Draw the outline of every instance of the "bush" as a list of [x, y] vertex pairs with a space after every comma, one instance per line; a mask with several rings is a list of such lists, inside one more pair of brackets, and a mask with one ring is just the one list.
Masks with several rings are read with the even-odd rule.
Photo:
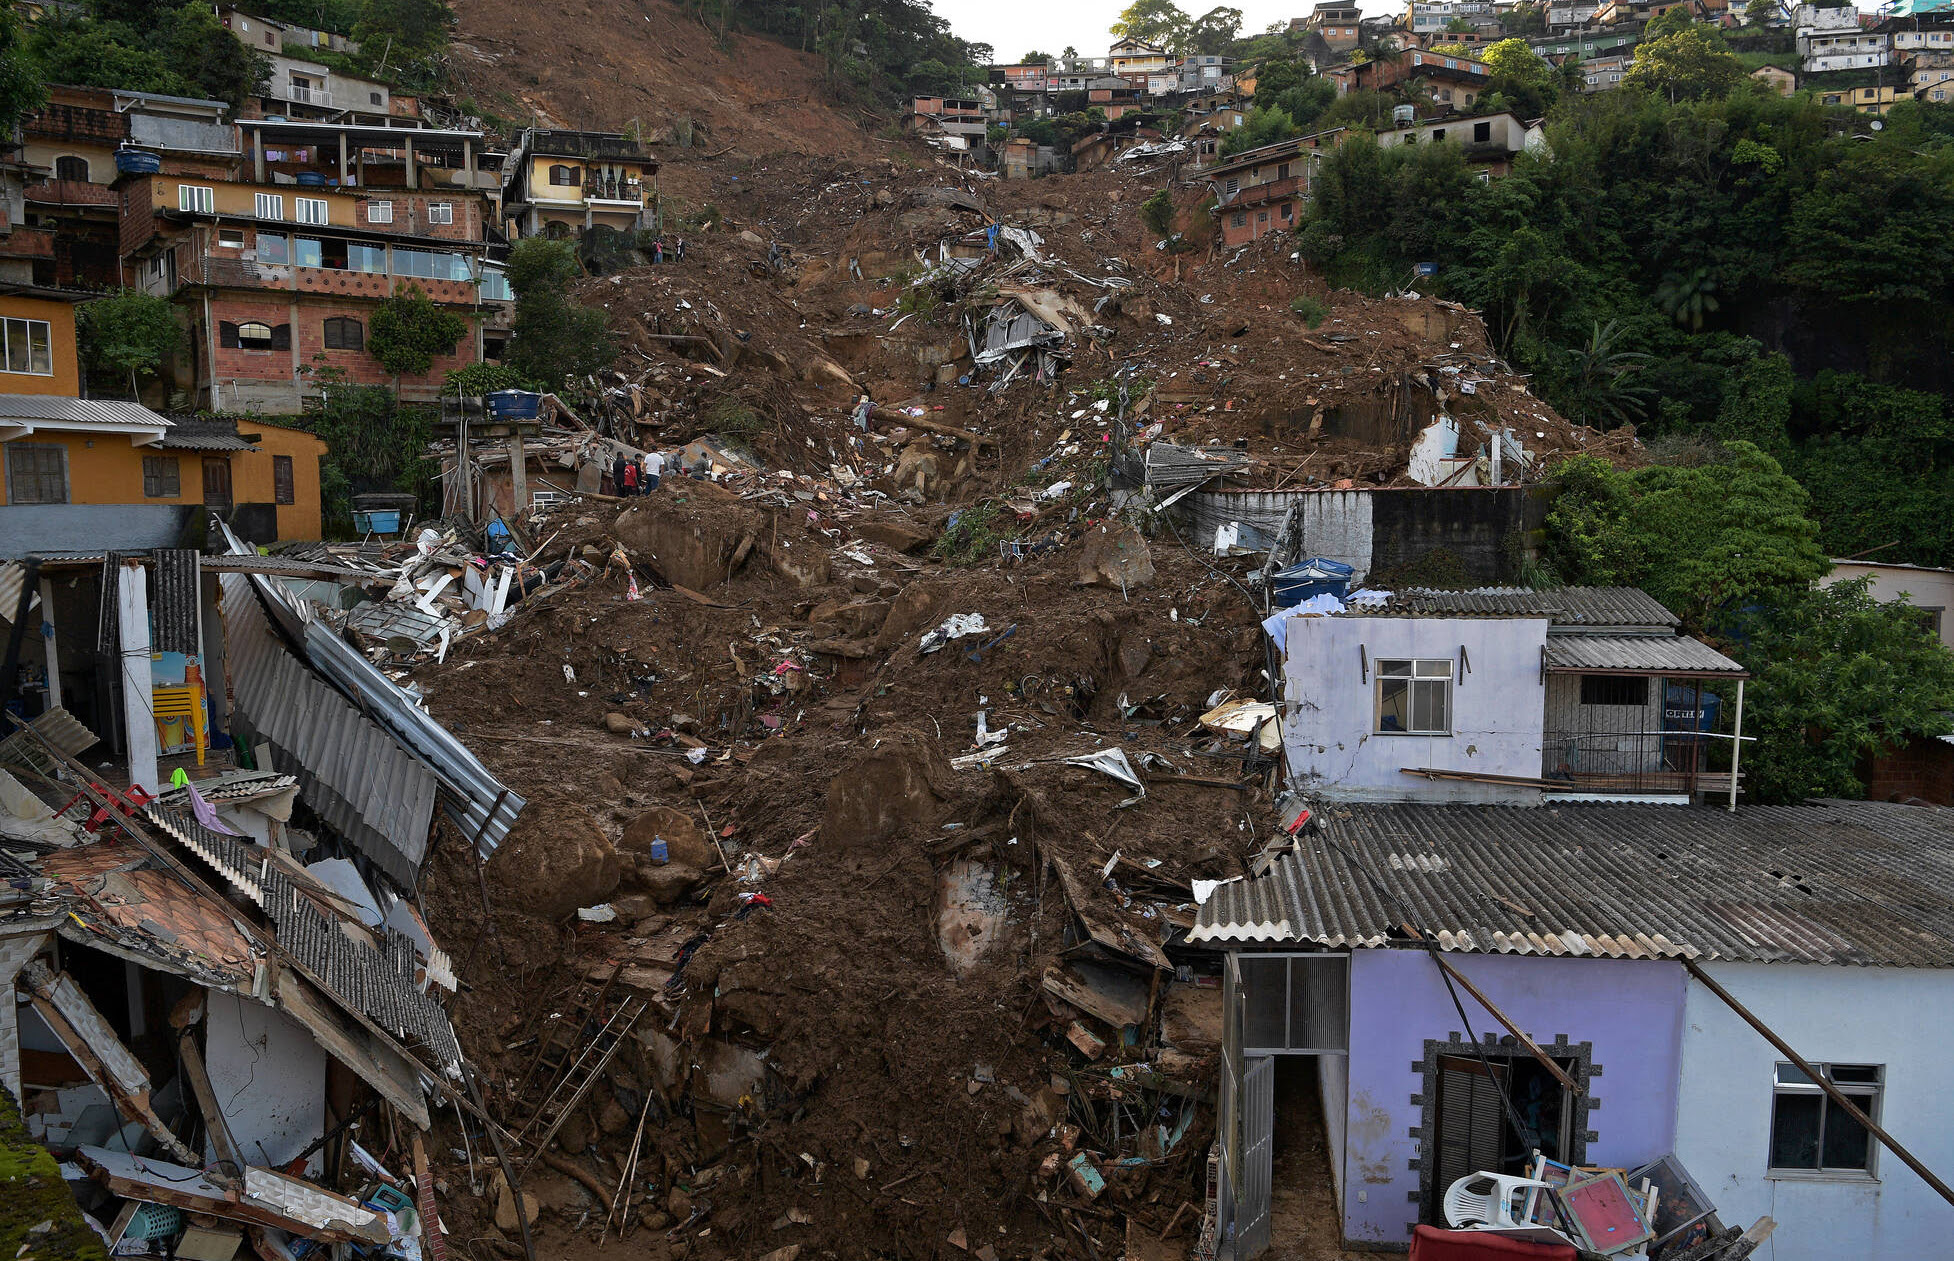
[[1331, 307], [1325, 301], [1310, 295], [1298, 295], [1290, 305], [1290, 309], [1304, 320], [1306, 327], [1313, 329], [1319, 327], [1331, 312]]
[[1172, 236], [1176, 211], [1168, 188], [1163, 187], [1145, 201], [1140, 208], [1141, 223], [1157, 236], [1164, 239]]
[[418, 285], [408, 284], [399, 294], [382, 302], [371, 318], [367, 350], [393, 376], [422, 376], [431, 369], [434, 358], [453, 354], [460, 340], [469, 333], [468, 320], [435, 304]]

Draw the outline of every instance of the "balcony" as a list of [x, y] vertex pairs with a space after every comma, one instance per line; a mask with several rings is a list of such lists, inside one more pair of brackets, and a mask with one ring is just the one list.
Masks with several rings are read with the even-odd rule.
[[1551, 678], [1542, 745], [1542, 778], [1566, 792], [1615, 796], [1729, 794], [1734, 738], [1728, 732], [1743, 701], [1739, 680], [1623, 674], [1578, 676], [1554, 674]]
[[1222, 196], [1220, 204], [1231, 209], [1242, 209], [1284, 200], [1302, 193], [1306, 184], [1300, 176], [1291, 176], [1271, 182], [1243, 187], [1235, 194]]
[[317, 108], [330, 109], [335, 107], [333, 96], [329, 88], [294, 83], [290, 85], [284, 99], [295, 103]]

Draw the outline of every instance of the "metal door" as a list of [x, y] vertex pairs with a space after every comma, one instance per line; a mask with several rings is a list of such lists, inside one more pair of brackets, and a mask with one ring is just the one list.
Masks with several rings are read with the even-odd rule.
[[1237, 1256], [1245, 1260], [1257, 1256], [1269, 1246], [1272, 1184], [1274, 1057], [1265, 1056], [1247, 1059], [1244, 1072], [1240, 1122], [1243, 1134], [1242, 1176], [1237, 1209]]

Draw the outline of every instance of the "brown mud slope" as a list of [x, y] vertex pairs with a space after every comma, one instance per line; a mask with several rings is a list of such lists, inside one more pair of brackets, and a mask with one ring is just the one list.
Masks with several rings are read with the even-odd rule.
[[[458, 97], [473, 97], [481, 107], [520, 124], [620, 131], [636, 127], [668, 166], [659, 179], [666, 191], [695, 192], [699, 166], [727, 150], [746, 157], [796, 153], [842, 160], [864, 160], [887, 155], [895, 146], [870, 137], [860, 123], [884, 126], [894, 118], [877, 120], [830, 102], [820, 59], [767, 39], [735, 33], [723, 49], [700, 22], [671, 0], [458, 0], [459, 28], [451, 57]], [[690, 145], [679, 144], [689, 128]]]

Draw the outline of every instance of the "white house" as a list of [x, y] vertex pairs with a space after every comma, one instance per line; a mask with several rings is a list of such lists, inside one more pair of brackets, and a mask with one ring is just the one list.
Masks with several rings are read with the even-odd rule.
[[1283, 657], [1283, 741], [1292, 781], [1305, 793], [1332, 799], [1536, 803], [1543, 798], [1686, 800], [1731, 792], [1730, 747], [1741, 721], [1743, 666], [1706, 645], [1677, 633], [1678, 618], [1646, 594], [1631, 588], [1568, 588], [1552, 591], [1491, 588], [1460, 592], [1406, 590], [1379, 599], [1354, 598], [1338, 612], [1281, 614], [1269, 621]]
[[1801, 69], [1807, 73], [1882, 67], [1891, 63], [1892, 36], [1882, 31], [1864, 29], [1859, 20], [1858, 10], [1851, 6], [1831, 8], [1802, 5], [1794, 13], [1796, 49], [1802, 59]]

